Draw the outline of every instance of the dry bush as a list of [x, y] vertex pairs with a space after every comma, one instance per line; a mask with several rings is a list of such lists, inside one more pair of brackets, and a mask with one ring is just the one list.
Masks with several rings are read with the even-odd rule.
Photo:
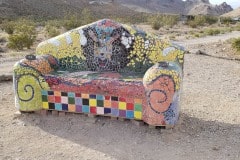
[[14, 49], [21, 50], [26, 47], [26, 48], [30, 48], [33, 44], [36, 38], [36, 32], [35, 27], [36, 27], [34, 22], [30, 20], [22, 19], [15, 22], [14, 30], [13, 34], [10, 35], [8, 39], [9, 42], [8, 45], [9, 48]]
[[236, 49], [238, 52], [239, 54], [240, 52], [240, 38], [236, 38], [232, 40], [232, 47]]

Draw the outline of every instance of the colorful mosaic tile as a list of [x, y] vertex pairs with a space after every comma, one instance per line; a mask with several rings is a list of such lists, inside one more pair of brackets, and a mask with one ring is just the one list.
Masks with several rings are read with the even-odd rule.
[[176, 124], [179, 116], [179, 111], [180, 89], [182, 80], [183, 70], [184, 51], [182, 47], [159, 38], [130, 26], [118, 23], [109, 19], [104, 19], [72, 30], [65, 33], [60, 36], [54, 37], [39, 44], [36, 50], [37, 57], [32, 59], [25, 58], [14, 65], [14, 84], [16, 100], [16, 107], [21, 111], [34, 111], [44, 109], [92, 114], [106, 115], [132, 119], [142, 120], [151, 125], [155, 125]]
[[126, 98], [114, 96], [108, 96], [96, 94], [88, 94], [68, 92], [50, 91], [48, 91], [42, 90], [42, 107], [45, 109], [50, 110], [54, 110], [70, 112], [77, 112], [89, 114], [106, 115], [117, 117], [120, 117], [130, 119], [136, 119], [141, 120], [142, 118], [142, 100], [140, 99], [132, 99], [131, 101], [136, 103], [128, 103], [126, 102]]

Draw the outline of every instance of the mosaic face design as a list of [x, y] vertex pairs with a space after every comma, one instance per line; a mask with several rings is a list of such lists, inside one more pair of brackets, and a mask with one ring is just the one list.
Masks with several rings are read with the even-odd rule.
[[122, 41], [123, 37], [121, 36], [128, 37], [126, 36], [131, 37], [131, 36], [127, 30], [126, 30], [118, 24], [108, 20], [104, 20], [97, 23], [86, 28], [81, 31], [82, 35], [86, 41], [82, 41], [81, 44], [83, 48], [83, 53], [85, 56], [87, 60], [87, 64], [89, 68], [94, 71], [108, 71], [108, 70], [112, 71], [116, 71], [125, 66], [128, 62], [127, 56], [128, 56], [132, 42], [127, 43], [123, 43], [126, 41]]
[[36, 50], [37, 54], [50, 54], [59, 60], [59, 63], [61, 70], [66, 70], [83, 71], [87, 70], [96, 71], [112, 71], [127, 72], [131, 71], [144, 73], [149, 68], [156, 63], [162, 61], [176, 61], [181, 67], [183, 63], [183, 55], [184, 51], [179, 46], [160, 39], [157, 37], [146, 33], [136, 28], [118, 23], [108, 19], [104, 19], [96, 22], [89, 25], [77, 28], [41, 43]]
[[[14, 67], [14, 82], [16, 99], [19, 110], [24, 111], [32, 111], [44, 109], [105, 115], [113, 116], [117, 116], [125, 118], [143, 120], [147, 123], [153, 125], [158, 125], [175, 124], [178, 118], [179, 110], [179, 94], [181, 83], [183, 65], [184, 51], [179, 46], [163, 40], [132, 27], [118, 23], [108, 19], [104, 19], [94, 23], [74, 29], [63, 34], [43, 42], [37, 47], [36, 51], [39, 56], [35, 59], [29, 60], [23, 60], [17, 63]], [[153, 65], [159, 62], [167, 62], [169, 66]]]

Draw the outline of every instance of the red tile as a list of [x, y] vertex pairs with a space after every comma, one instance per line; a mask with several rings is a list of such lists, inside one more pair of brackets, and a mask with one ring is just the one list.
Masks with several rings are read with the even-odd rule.
[[97, 112], [97, 108], [95, 107], [90, 107], [90, 113], [92, 114], [96, 114]]
[[110, 100], [110, 96], [105, 96], [105, 100]]
[[55, 96], [55, 103], [61, 103], [61, 97], [59, 96]]
[[119, 101], [124, 102], [126, 102], [126, 99], [121, 97], [120, 96]]
[[134, 106], [133, 103], [127, 103], [127, 110], [134, 110]]
[[81, 93], [75, 93], [75, 97], [81, 97]]

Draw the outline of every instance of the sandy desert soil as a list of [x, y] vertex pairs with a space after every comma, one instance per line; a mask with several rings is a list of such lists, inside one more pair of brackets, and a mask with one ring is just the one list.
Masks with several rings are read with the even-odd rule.
[[[146, 126], [137, 126], [129, 121], [123, 121], [111, 120], [100, 116], [95, 124], [91, 119], [82, 115], [68, 115], [64, 117], [50, 116], [42, 116], [34, 114], [24, 114], [20, 116], [13, 115], [17, 111], [14, 107], [14, 95], [12, 86], [12, 82], [0, 82], [0, 159], [6, 160], [10, 159], [27, 160], [38, 159], [42, 160], [51, 159], [78, 159], [89, 160], [93, 159], [106, 160], [116, 159], [121, 160], [136, 159], [157, 160], [155, 159], [168, 160], [172, 159], [181, 160], [190, 160], [194, 159], [205, 160], [240, 160], [240, 154], [240, 61], [236, 60], [229, 60], [194, 54], [186, 54], [185, 59], [183, 89], [181, 105], [181, 115], [178, 126], [171, 130], [164, 130], [150, 129]], [[207, 39], [193, 40], [199, 43], [194, 43], [190, 45], [187, 41], [182, 43], [188, 50], [201, 49], [209, 55], [213, 55], [229, 57], [236, 57], [228, 47], [218, 43], [225, 43], [225, 41], [220, 41], [215, 38], [212, 42]], [[1, 68], [8, 65], [0, 73], [5, 72], [12, 64], [14, 60], [6, 62], [2, 56]], [[240, 36], [239, 32], [233, 35]]]

